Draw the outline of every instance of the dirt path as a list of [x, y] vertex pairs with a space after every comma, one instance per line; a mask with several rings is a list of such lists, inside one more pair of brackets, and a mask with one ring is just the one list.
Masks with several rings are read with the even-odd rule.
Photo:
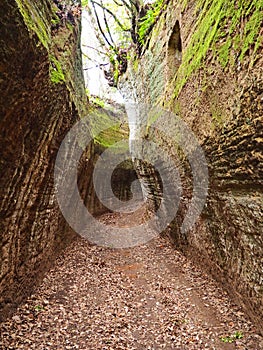
[[[83, 239], [76, 240], [57, 261], [55, 266], [48, 274], [40, 287], [17, 312], [11, 319], [0, 326], [1, 334], [0, 349], [59, 349], [63, 350], [68, 349], [124, 349], [128, 350], [137, 349], [190, 349], [241, 349], [258, 350], [263, 349], [262, 338], [256, 334], [254, 327], [245, 317], [238, 307], [232, 304], [226, 295], [211, 279], [196, 268], [183, 256], [177, 252], [167, 239], [160, 237], [143, 246], [127, 249], [118, 250], [93, 246]], [[233, 340], [239, 336], [243, 338]]]

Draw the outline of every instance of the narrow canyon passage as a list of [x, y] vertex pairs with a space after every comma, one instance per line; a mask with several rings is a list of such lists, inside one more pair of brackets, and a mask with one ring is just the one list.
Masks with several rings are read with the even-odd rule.
[[[260, 350], [263, 346], [262, 339], [257, 333], [254, 327], [237, 306], [232, 303], [225, 292], [174, 248], [167, 237], [163, 235], [142, 246], [126, 249], [113, 249], [96, 246], [81, 238], [72, 243], [58, 259], [34, 294], [19, 308], [12, 318], [1, 324], [1, 349], [62, 349], [130, 349], [191, 349], [244, 349]], [[123, 225], [122, 215], [114, 214], [104, 214], [100, 219], [106, 223], [117, 223]]]
[[137, 350], [170, 349], [183, 350], [223, 349], [263, 350], [263, 198], [262, 125], [263, 105], [263, 1], [172, 0], [1, 0], [0, 5], [0, 173], [0, 350], [75, 350]]

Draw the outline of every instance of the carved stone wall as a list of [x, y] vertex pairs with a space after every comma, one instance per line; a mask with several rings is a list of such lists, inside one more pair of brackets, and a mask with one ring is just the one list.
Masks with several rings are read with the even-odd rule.
[[[260, 51], [262, 47], [262, 14], [256, 2], [252, 4], [248, 1], [241, 4], [229, 2], [226, 9], [220, 1], [211, 1], [207, 8], [202, 2], [171, 0], [155, 26], [148, 40], [148, 48], [144, 50], [141, 57], [133, 56], [126, 75], [122, 78], [119, 85], [128, 100], [159, 106], [172, 112], [184, 120], [195, 134], [206, 156], [209, 172], [209, 193], [205, 207], [195, 227], [185, 235], [181, 233], [180, 226], [187, 211], [191, 190], [192, 175], [184, 161], [187, 170], [181, 174], [184, 186], [183, 197], [177, 216], [170, 226], [169, 231], [176, 245], [189, 255], [222, 282], [236, 300], [240, 302], [258, 325], [262, 322], [263, 279], [262, 262], [263, 251], [262, 222], [262, 165], [263, 61]], [[154, 138], [161, 143], [166, 152], [178, 159], [178, 146], [171, 144], [171, 139], [165, 140], [162, 134]], [[154, 188], [157, 178], [148, 173], [149, 187]], [[171, 67], [171, 61], [172, 50], [176, 54], [173, 73]], [[233, 27], [233, 20], [238, 14], [243, 14]], [[169, 129], [173, 129], [174, 121], [171, 116]], [[171, 47], [172, 42], [177, 44], [177, 50]], [[240, 12], [236, 12], [236, 6], [241, 6]], [[217, 21], [211, 18], [216, 13]], [[250, 11], [245, 11], [251, 4]], [[178, 42], [182, 51], [178, 50]], [[156, 196], [160, 194], [156, 188]], [[181, 61], [179, 65], [178, 56]]]
[[[0, 282], [0, 313], [2, 319], [32, 290], [55, 257], [75, 236], [63, 219], [56, 202], [53, 183], [54, 162], [59, 145], [67, 131], [79, 117], [86, 102], [84, 92], [81, 67], [82, 67], [79, 44], [80, 34], [80, 22], [77, 17], [74, 24], [60, 23], [56, 29], [52, 28], [52, 17], [57, 9], [52, 1], [44, 0], [39, 2], [29, 1], [23, 2], [12, 0], [2, 0], [0, 6], [0, 47], [0, 82], [1, 90], [0, 97], [1, 161], [1, 183], [0, 187], [1, 201]], [[62, 47], [66, 52], [62, 53]]]

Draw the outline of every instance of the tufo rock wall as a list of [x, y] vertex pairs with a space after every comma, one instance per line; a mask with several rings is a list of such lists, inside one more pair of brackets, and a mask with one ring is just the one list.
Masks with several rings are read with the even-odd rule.
[[[235, 299], [242, 304], [255, 322], [262, 324], [263, 293], [262, 264], [263, 249], [262, 200], [262, 153], [263, 77], [262, 38], [262, 5], [255, 1], [181, 1], [171, 0], [159, 18], [145, 43], [140, 57], [134, 51], [126, 75], [121, 78], [119, 85], [127, 99], [164, 108], [176, 114], [189, 125], [197, 137], [206, 157], [209, 170], [209, 193], [205, 207], [195, 227], [185, 235], [180, 230], [180, 225], [187, 211], [187, 205], [180, 205], [178, 214], [168, 230], [176, 245], [193, 258], [225, 285]], [[178, 157], [177, 148], [170, 140], [164, 140], [163, 135], [156, 136], [171, 156]], [[191, 197], [190, 188], [191, 172], [187, 167], [182, 180], [185, 186], [183, 194], [186, 201]], [[156, 185], [156, 176], [148, 174], [149, 187], [153, 189]], [[169, 122], [171, 129], [174, 122], [172, 118]], [[160, 193], [155, 189], [157, 197]]]
[[66, 132], [83, 113], [87, 101], [84, 90], [80, 49], [80, 10], [78, 5], [71, 6], [70, 1], [66, 8], [60, 10], [52, 0], [35, 1], [3, 0], [0, 5], [1, 16], [0, 21], [0, 76], [1, 92], [0, 96], [1, 160], [1, 183], [0, 188], [1, 200], [0, 285], [0, 314], [3, 319], [32, 289], [55, 257], [75, 235], [67, 226], [59, 211], [54, 195], [53, 180], [54, 162], [59, 145]]

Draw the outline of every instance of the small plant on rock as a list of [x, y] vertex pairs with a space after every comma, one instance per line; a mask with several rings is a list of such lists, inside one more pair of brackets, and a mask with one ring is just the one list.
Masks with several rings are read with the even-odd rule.
[[41, 305], [37, 305], [33, 308], [37, 311], [43, 311], [44, 309], [45, 308]]
[[223, 341], [225, 343], [233, 343], [235, 340], [243, 338], [243, 333], [240, 331], [236, 331], [235, 333], [230, 336], [222, 337], [220, 338], [222, 342]]

